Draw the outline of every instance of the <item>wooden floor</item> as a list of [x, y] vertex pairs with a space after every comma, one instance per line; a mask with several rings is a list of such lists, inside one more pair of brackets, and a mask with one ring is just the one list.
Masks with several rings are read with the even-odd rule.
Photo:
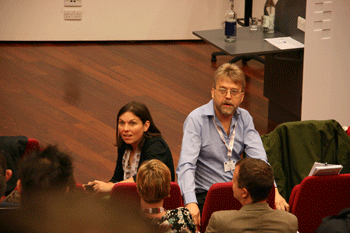
[[[182, 125], [187, 115], [194, 109], [208, 102], [211, 98], [210, 91], [215, 70], [222, 64], [230, 60], [230, 56], [221, 56], [216, 63], [210, 63], [211, 53], [218, 50], [207, 43], [199, 41], [180, 41], [176, 42], [150, 42], [50, 43], [22, 43], [4, 42], [0, 44], [0, 135], [21, 135], [38, 139], [41, 145], [56, 144], [61, 149], [71, 153], [75, 161], [75, 174], [78, 182], [85, 183], [94, 179], [109, 180], [115, 168], [116, 155], [115, 138], [116, 116], [120, 107], [132, 100], [142, 101], [148, 106], [156, 124], [161, 131], [173, 154], [175, 166], [177, 165], [181, 147], [182, 133]], [[264, 66], [256, 61], [250, 61], [242, 68], [247, 76], [247, 89], [242, 107], [248, 110], [254, 118], [255, 126], [260, 134], [266, 134], [276, 126], [267, 119], [268, 100], [263, 97], [263, 88]], [[241, 62], [236, 63], [241, 66]]]

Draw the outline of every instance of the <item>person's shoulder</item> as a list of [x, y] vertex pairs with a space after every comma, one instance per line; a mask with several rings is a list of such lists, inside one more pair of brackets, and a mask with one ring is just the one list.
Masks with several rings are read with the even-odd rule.
[[201, 117], [203, 115], [213, 115], [214, 113], [213, 100], [210, 100], [209, 102], [203, 105], [196, 108], [192, 111], [190, 113], [188, 116], [188, 118], [194, 118]]
[[273, 211], [278, 215], [285, 216], [294, 216], [295, 218], [295, 215], [287, 211], [283, 210], [274, 209]]
[[224, 229], [228, 228], [240, 215], [238, 210], [223, 210], [219, 211], [213, 212], [209, 220], [207, 230], [210, 232], [214, 232], [218, 229], [216, 228]]
[[279, 225], [284, 228], [285, 232], [297, 232], [298, 228], [298, 221], [297, 217], [293, 214], [284, 210], [273, 210], [274, 216], [269, 216], [267, 215], [266, 217], [271, 220], [274, 219], [278, 221], [279, 221]]
[[273, 212], [274, 212], [276, 216], [280, 216], [282, 220], [283, 219], [293, 221], [297, 221], [297, 217], [293, 214], [284, 210], [273, 210]]
[[146, 140], [143, 146], [142, 145], [142, 150], [152, 150], [155, 152], [157, 151], [163, 153], [166, 151], [169, 153], [171, 153], [170, 149], [168, 145], [164, 139], [163, 140], [162, 136], [153, 136], [155, 137], [147, 138]]
[[119, 147], [117, 147], [118, 153], [124, 153], [124, 152], [126, 149], [126, 144], [124, 143]]
[[167, 220], [170, 224], [174, 226], [176, 225], [176, 228], [181, 228], [181, 232], [195, 232], [196, 230], [196, 225], [195, 225], [190, 212], [186, 207], [178, 207], [178, 208], [170, 210], [167, 211], [166, 215], [163, 216], [163, 220]]
[[217, 211], [213, 213], [211, 217], [214, 218], [230, 219], [236, 214], [234, 213], [238, 213], [238, 210], [220, 210], [222, 211]]
[[239, 116], [243, 118], [243, 119], [247, 117], [251, 117], [251, 116], [248, 110], [247, 110], [243, 108], [238, 107], [236, 111]]
[[189, 209], [188, 209], [185, 207], [179, 207], [177, 208], [170, 211], [172, 211], [176, 213], [177, 213], [181, 212], [183, 215], [187, 215], [191, 216], [190, 213]]
[[192, 110], [188, 116], [189, 117], [193, 117], [191, 118], [196, 117], [197, 117], [202, 115], [205, 109], [205, 106], [207, 105], [202, 105], [202, 106], [195, 108], [197, 109]]
[[172, 210], [174, 210], [184, 212], [189, 211], [186, 207], [179, 207], [175, 209]]
[[146, 139], [144, 145], [159, 144], [166, 145], [164, 146], [168, 147], [167, 143], [165, 141], [162, 136], [154, 136], [150, 138], [148, 138]]
[[237, 116], [237, 120], [238, 122], [242, 122], [242, 124], [246, 126], [247, 125], [251, 124], [253, 121], [253, 119], [249, 112], [245, 109], [241, 108], [237, 108], [235, 115], [236, 118]]
[[185, 215], [186, 215], [190, 214], [189, 210], [187, 208], [183, 207], [177, 207], [179, 208], [168, 210], [167, 209], [165, 216], [164, 214], [164, 218], [168, 219], [170, 218], [174, 218], [174, 217], [178, 218], [178, 216]]

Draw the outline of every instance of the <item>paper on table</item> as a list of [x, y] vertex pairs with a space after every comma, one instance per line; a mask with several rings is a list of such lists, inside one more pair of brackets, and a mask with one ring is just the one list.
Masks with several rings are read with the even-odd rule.
[[266, 41], [282, 50], [285, 49], [302, 48], [304, 47], [304, 44], [301, 43], [290, 37], [280, 37], [278, 38], [269, 38], [265, 39]]

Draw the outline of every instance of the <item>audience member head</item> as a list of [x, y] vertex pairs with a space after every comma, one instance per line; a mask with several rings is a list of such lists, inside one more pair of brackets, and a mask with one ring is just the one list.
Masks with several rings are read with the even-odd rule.
[[233, 187], [234, 197], [241, 202], [242, 205], [250, 203], [262, 202], [267, 200], [270, 192], [274, 185], [274, 179], [273, 170], [271, 166], [264, 161], [259, 159], [247, 158], [243, 158], [236, 163], [236, 165], [233, 176]]
[[28, 206], [18, 209], [4, 219], [0, 219], [0, 226], [1, 232], [5, 232], [26, 233], [30, 232], [41, 233], [60, 233], [64, 232], [85, 233], [112, 233], [116, 232], [131, 233], [148, 233], [161, 232], [158, 228], [152, 225], [149, 220], [144, 218], [140, 211], [139, 207], [123, 202], [117, 202], [116, 205], [112, 205], [108, 202], [92, 195], [88, 195], [83, 192], [74, 192], [69, 195], [61, 195], [58, 193], [53, 193], [50, 195], [40, 195], [36, 196], [39, 200], [36, 205]]
[[243, 72], [237, 65], [229, 63], [226, 63], [222, 65], [216, 70], [214, 78], [214, 86], [212, 87], [216, 88], [218, 80], [222, 79], [223, 78], [227, 78], [233, 81], [235, 84], [240, 85], [241, 85], [242, 91], [245, 91], [246, 81], [245, 82], [245, 77]]
[[245, 78], [244, 74], [241, 69], [237, 66], [229, 63], [225, 63], [218, 68], [215, 74], [214, 85], [211, 91], [214, 107], [215, 113], [221, 122], [222, 120], [231, 121], [232, 116], [234, 115], [237, 109], [244, 100], [245, 82]]
[[169, 196], [171, 185], [171, 174], [169, 168], [162, 162], [156, 159], [151, 159], [153, 160], [146, 161], [141, 165], [138, 171], [137, 176], [137, 189], [139, 194], [144, 201], [149, 204], [154, 203], [158, 203], [165, 199], [165, 198]]
[[[140, 102], [132, 101], [127, 104], [120, 109], [117, 116], [117, 121], [116, 138], [117, 142], [115, 146], [120, 147], [124, 144], [130, 145], [136, 142], [138, 147], [141, 148], [144, 142], [145, 138], [148, 138], [156, 136], [160, 136], [161, 134], [159, 130], [155, 125], [152, 118], [150, 113], [146, 105]], [[140, 128], [135, 128], [135, 132], [134, 135], [136, 136], [131, 139], [126, 139], [123, 135], [124, 126], [126, 122], [122, 119], [129, 113], [132, 113], [132, 117], [136, 117], [136, 121], [141, 121], [132, 123], [141, 123]], [[129, 119], [129, 117], [126, 118]]]
[[53, 193], [66, 193], [70, 189], [74, 189], [76, 182], [73, 173], [73, 165], [72, 158], [67, 154], [58, 150], [56, 146], [49, 145], [46, 149], [31, 154], [22, 159], [19, 168], [19, 175], [18, 188], [21, 194], [21, 198], [23, 202], [27, 199], [35, 198], [38, 194]]
[[10, 179], [12, 175], [12, 171], [9, 169], [7, 169], [7, 165], [6, 160], [0, 150], [0, 197], [4, 195], [6, 190], [7, 185], [6, 182]]

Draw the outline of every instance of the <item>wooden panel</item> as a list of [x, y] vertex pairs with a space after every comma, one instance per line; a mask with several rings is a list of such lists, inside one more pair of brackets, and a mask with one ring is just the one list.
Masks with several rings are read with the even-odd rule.
[[[194, 109], [208, 102], [211, 98], [210, 91], [212, 86], [214, 72], [222, 64], [230, 60], [230, 56], [220, 56], [215, 64], [210, 62], [211, 55], [216, 49], [207, 43], [196, 41], [179, 41], [177, 42], [144, 42], [38, 43], [0, 43], [0, 109], [1, 113], [0, 128], [1, 135], [22, 135], [38, 139], [41, 145], [45, 146], [50, 143], [57, 144], [60, 149], [70, 152], [75, 160], [75, 174], [78, 181], [82, 183], [97, 179], [109, 180], [113, 173], [116, 159], [115, 135], [116, 117], [119, 108], [131, 100], [143, 101], [149, 108], [156, 124], [160, 129], [173, 154], [176, 168], [181, 148], [182, 134], [182, 125], [187, 115]], [[256, 61], [250, 61], [243, 69], [247, 76], [247, 91], [242, 106], [252, 113], [256, 127], [260, 134], [265, 134], [273, 128], [267, 118], [268, 101], [263, 95], [264, 66]]]

